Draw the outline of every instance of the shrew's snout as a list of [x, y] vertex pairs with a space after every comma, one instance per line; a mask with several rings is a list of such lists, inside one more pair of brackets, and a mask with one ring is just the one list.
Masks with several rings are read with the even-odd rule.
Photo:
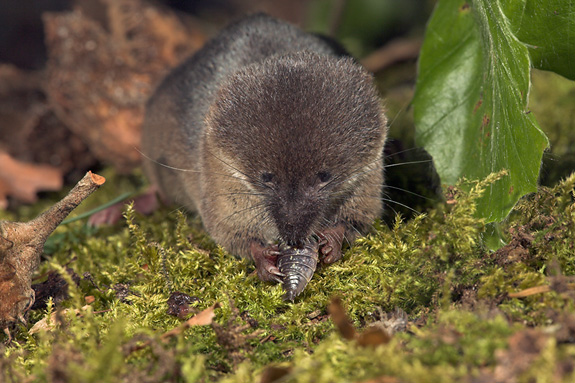
[[300, 212], [285, 215], [280, 219], [276, 219], [276, 221], [281, 239], [290, 246], [295, 247], [302, 247], [312, 233], [312, 228], [318, 213], [312, 211]]
[[279, 203], [273, 204], [271, 211], [279, 233], [281, 240], [291, 246], [296, 247], [301, 247], [313, 232], [313, 229], [320, 214], [321, 208], [321, 203], [315, 195], [308, 193], [293, 193]]

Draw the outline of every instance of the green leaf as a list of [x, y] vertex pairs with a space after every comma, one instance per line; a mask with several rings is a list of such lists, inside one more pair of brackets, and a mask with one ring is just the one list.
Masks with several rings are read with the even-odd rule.
[[464, 0], [441, 0], [435, 10], [427, 29], [419, 64], [419, 72], [414, 100], [414, 113], [418, 144], [423, 145], [432, 156], [443, 183], [452, 185], [462, 176], [472, 179], [482, 179], [491, 173], [506, 169], [509, 175], [489, 187], [483, 197], [478, 201], [477, 214], [491, 222], [503, 220], [521, 196], [536, 190], [537, 180], [543, 151], [548, 145], [547, 138], [540, 129], [534, 117], [526, 107], [530, 84], [530, 61], [527, 47], [516, 38], [498, 0], [477, 0], [470, 3]]
[[511, 29], [517, 38], [527, 46], [532, 64], [536, 68], [552, 71], [575, 81], [575, 0], [528, 0], [526, 1], [505, 1], [513, 6], [507, 6], [504, 10], [505, 15], [509, 18]]

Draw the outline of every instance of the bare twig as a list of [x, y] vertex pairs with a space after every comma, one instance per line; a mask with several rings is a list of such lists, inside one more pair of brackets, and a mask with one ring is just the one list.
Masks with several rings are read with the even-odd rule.
[[[550, 285], [543, 285], [541, 286], [537, 286], [525, 289], [521, 291], [513, 293], [509, 293], [509, 297], [512, 298], [522, 298], [537, 294], [546, 293], [553, 291]], [[567, 285], [570, 290], [575, 290], [575, 283], [569, 283]]]
[[392, 41], [375, 51], [361, 61], [362, 65], [370, 72], [375, 73], [380, 71], [388, 67], [397, 62], [417, 58], [421, 48], [422, 40], [419, 38], [400, 38]]
[[34, 302], [35, 296], [31, 286], [32, 275], [38, 267], [40, 257], [46, 240], [68, 214], [93, 192], [105, 182], [104, 177], [88, 172], [69, 193], [67, 196], [30, 222], [18, 222], [0, 221], [0, 327], [9, 335], [8, 327], [18, 321], [26, 324], [25, 315]]
[[335, 38], [340, 26], [342, 21], [345, 8], [347, 4], [347, 0], [336, 0], [332, 12], [330, 16], [330, 23], [328, 33], [328, 37]]

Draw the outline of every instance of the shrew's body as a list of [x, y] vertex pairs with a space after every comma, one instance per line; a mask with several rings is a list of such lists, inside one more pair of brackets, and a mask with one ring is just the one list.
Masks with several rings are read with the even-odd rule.
[[386, 135], [386, 120], [370, 75], [349, 57], [341, 57], [333, 44], [265, 15], [255, 15], [246, 18], [225, 29], [202, 49], [167, 76], [149, 101], [143, 129], [142, 150], [152, 161], [145, 161], [145, 172], [164, 197], [199, 213], [207, 230], [214, 239], [233, 254], [254, 259], [261, 280], [277, 280], [280, 274], [276, 266], [277, 246], [278, 241], [294, 246], [302, 245], [312, 234], [320, 237], [320, 252], [323, 262], [330, 263], [341, 258], [341, 246], [344, 236], [351, 239], [368, 228], [382, 210], [380, 194], [383, 184], [382, 151]]

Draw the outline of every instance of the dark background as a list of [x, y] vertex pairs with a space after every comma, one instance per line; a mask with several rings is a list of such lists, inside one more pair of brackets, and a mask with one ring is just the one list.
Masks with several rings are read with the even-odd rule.
[[[390, 43], [401, 40], [422, 40], [426, 24], [436, 0], [301, 0], [281, 1], [259, 0], [158, 0], [153, 3], [179, 11], [182, 19], [209, 38], [229, 22], [245, 14], [262, 11], [295, 24], [308, 31], [329, 35], [339, 41], [355, 57], [362, 59]], [[391, 219], [398, 211], [409, 217], [415, 210], [422, 211], [429, 202], [423, 196], [436, 200], [440, 191], [438, 180], [434, 175], [431, 160], [423, 150], [414, 149], [414, 129], [410, 104], [415, 84], [417, 49], [409, 59], [399, 61], [382, 69], [373, 69], [377, 76], [378, 86], [385, 103], [390, 123], [390, 137], [386, 151], [386, 163], [391, 166], [386, 170], [387, 184], [395, 186], [387, 189], [385, 195], [389, 202], [394, 201], [387, 212]], [[105, 4], [115, 0], [3, 0], [0, 9], [0, 63], [9, 63], [21, 69], [42, 72], [47, 59], [42, 16], [45, 12], [59, 12], [78, 7], [89, 10], [90, 17], [105, 20]], [[46, 157], [53, 158], [54, 154], [49, 153], [38, 160], [34, 154], [18, 155], [9, 141], [3, 141], [17, 158], [28, 161], [47, 162]], [[67, 174], [66, 181], [70, 183], [86, 171], [82, 168]], [[83, 167], [98, 171], [100, 167], [86, 156], [82, 156], [85, 163]], [[56, 147], [66, 147], [70, 144], [55, 145], [41, 146], [46, 150]], [[80, 168], [77, 155], [68, 159]], [[50, 142], [65, 142], [63, 138], [55, 137]], [[47, 129], [29, 136], [46, 135]], [[36, 153], [37, 149], [30, 147], [28, 151]], [[0, 119], [0, 131], [4, 123]]]
[[[220, 26], [243, 14], [258, 11], [263, 11], [299, 25], [308, 30], [327, 33], [339, 6], [343, 8], [342, 15], [337, 25], [337, 38], [343, 42], [350, 51], [357, 56], [362, 56], [398, 36], [421, 34], [434, 4], [433, 0], [302, 0], [280, 1], [257, 0], [164, 0], [156, 2], [193, 16], [200, 23], [205, 23], [207, 29], [217, 30]], [[42, 12], [66, 10], [88, 1], [84, 0], [3, 0], [0, 9], [0, 61], [13, 64], [23, 69], [41, 69], [46, 59], [46, 52], [43, 42], [43, 27], [41, 18]]]

